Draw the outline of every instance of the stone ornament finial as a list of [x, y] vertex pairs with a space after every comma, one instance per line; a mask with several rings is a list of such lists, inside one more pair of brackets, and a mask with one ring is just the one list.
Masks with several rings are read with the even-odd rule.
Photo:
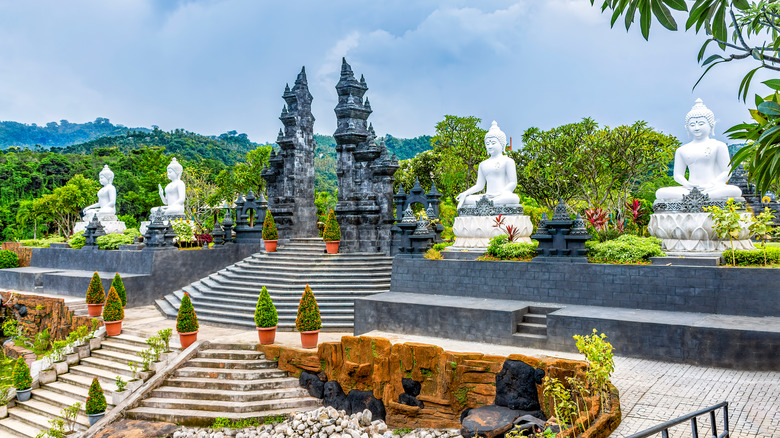
[[507, 144], [507, 140], [506, 135], [498, 126], [496, 121], [492, 121], [491, 127], [485, 135], [485, 139], [490, 137], [498, 139], [499, 143], [505, 148]]
[[713, 112], [707, 107], [703, 103], [702, 99], [698, 98], [692, 108], [687, 114], [685, 118], [685, 122], [686, 128], [690, 119], [698, 117], [704, 117], [712, 129], [715, 125], [715, 117]]

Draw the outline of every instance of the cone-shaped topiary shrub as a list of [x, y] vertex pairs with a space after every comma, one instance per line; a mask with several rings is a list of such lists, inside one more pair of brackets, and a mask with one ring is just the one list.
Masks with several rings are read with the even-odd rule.
[[322, 325], [321, 321], [320, 312], [315, 298], [308, 284], [307, 285], [300, 301], [296, 321], [296, 330], [301, 332], [306, 331], [312, 331], [321, 329]]
[[115, 289], [121, 301], [122, 308], [127, 305], [127, 301], [125, 288], [122, 280], [119, 274], [117, 272], [112, 282], [111, 287]]
[[112, 286], [109, 291], [103, 311], [103, 320], [109, 322], [120, 321], [124, 319], [124, 313], [121, 301], [115, 288]]
[[104, 393], [100, 384], [97, 378], [94, 377], [89, 389], [85, 410], [87, 415], [93, 415], [105, 412], [107, 405]]
[[199, 327], [196, 314], [190, 298], [186, 292], [181, 302], [177, 317], [177, 321], [176, 328], [178, 333], [189, 333], [198, 331]]
[[25, 390], [30, 388], [32, 384], [32, 378], [30, 372], [30, 370], [23, 357], [19, 357], [17, 360], [13, 369], [13, 379], [14, 387], [18, 390]]
[[328, 217], [325, 224], [323, 232], [323, 241], [340, 241], [341, 237], [340, 228], [335, 216], [334, 210], [332, 208], [329, 212]]
[[96, 270], [89, 284], [89, 285], [86, 297], [86, 304], [103, 304], [105, 301], [105, 292], [99, 275]]
[[275, 307], [265, 286], [263, 286], [259, 295], [256, 306], [254, 318], [257, 327], [268, 328], [277, 326], [278, 322], [278, 317], [277, 310]]
[[267, 210], [263, 225], [262, 236], [263, 240], [278, 240], [278, 233], [272, 213], [271, 213], [270, 209]]

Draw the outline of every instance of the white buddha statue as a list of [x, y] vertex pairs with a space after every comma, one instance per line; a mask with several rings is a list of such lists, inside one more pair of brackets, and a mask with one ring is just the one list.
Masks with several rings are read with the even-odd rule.
[[[686, 115], [685, 122], [686, 129], [693, 140], [677, 149], [675, 153], [674, 168], [674, 178], [682, 187], [666, 187], [656, 190], [656, 202], [680, 202], [683, 195], [688, 195], [695, 186], [700, 192], [709, 195], [711, 200], [719, 199], [738, 198], [742, 195], [740, 187], [726, 184], [730, 176], [729, 167], [730, 156], [726, 144], [710, 137], [715, 124], [715, 118], [713, 112], [704, 105], [701, 99], [697, 99], [691, 111]], [[690, 176], [685, 178], [686, 168]]]
[[114, 174], [106, 164], [99, 174], [99, 182], [103, 187], [97, 192], [98, 202], [90, 205], [83, 209], [83, 221], [87, 223], [91, 221], [93, 216], [98, 215], [98, 218], [111, 217], [111, 220], [116, 220], [116, 190], [113, 184]]
[[[500, 129], [494, 120], [485, 137], [485, 144], [489, 157], [479, 164], [476, 184], [458, 195], [456, 199], [458, 203], [458, 208], [475, 205], [479, 199], [486, 195], [495, 205], [519, 204], [519, 196], [513, 193], [517, 185], [516, 167], [514, 161], [503, 153], [507, 144], [506, 136]], [[472, 194], [482, 191], [487, 186], [486, 193], [477, 195]]]
[[174, 157], [171, 162], [167, 167], [167, 176], [171, 181], [163, 190], [162, 186], [158, 183], [158, 189], [160, 197], [164, 205], [159, 207], [155, 207], [151, 209], [152, 215], [159, 211], [166, 216], [179, 216], [184, 215], [184, 206], [186, 195], [186, 188], [184, 183], [180, 179], [183, 169], [182, 165]]

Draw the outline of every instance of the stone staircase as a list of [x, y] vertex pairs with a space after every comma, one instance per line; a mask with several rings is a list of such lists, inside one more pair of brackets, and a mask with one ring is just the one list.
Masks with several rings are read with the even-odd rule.
[[517, 324], [516, 331], [513, 335], [516, 339], [522, 339], [524, 347], [543, 348], [547, 339], [547, 314], [560, 309], [559, 307], [528, 306], [526, 312], [522, 317], [521, 321]]
[[89, 387], [96, 376], [99, 380], [108, 404], [107, 411], [113, 408], [112, 399], [116, 391], [115, 380], [117, 375], [121, 376], [125, 381], [129, 381], [132, 374], [128, 364], [131, 360], [137, 363], [143, 362], [137, 353], [148, 347], [143, 338], [123, 334], [103, 340], [99, 349], [92, 350], [91, 356], [80, 359], [79, 364], [70, 366], [68, 372], [58, 376], [56, 381], [44, 384], [33, 390], [31, 398], [25, 402], [16, 402], [16, 406], [8, 410], [8, 417], [0, 421], [0, 437], [34, 437], [42, 431], [50, 428], [49, 420], [57, 418], [62, 410], [78, 402], [82, 403], [82, 408], [76, 419], [76, 429], [83, 431], [90, 426], [84, 411]]
[[279, 247], [276, 253], [258, 253], [156, 301], [157, 308], [169, 318], [175, 319], [182, 298], [185, 292], [190, 295], [199, 320], [215, 325], [254, 327], [254, 310], [260, 290], [265, 285], [279, 313], [278, 330], [293, 330], [299, 302], [306, 285], [309, 284], [317, 300], [322, 316], [323, 330], [352, 331], [354, 318], [354, 298], [389, 291], [392, 268], [392, 258], [381, 254], [325, 254], [325, 243], [320, 239], [291, 239], [290, 243]]
[[307, 391], [299, 386], [297, 378], [288, 377], [286, 372], [279, 370], [275, 361], [266, 360], [263, 354], [256, 351], [254, 345], [223, 344], [201, 351], [175, 371], [165, 382], [142, 401], [140, 406], [125, 412], [128, 418], [151, 421], [163, 421], [192, 426], [209, 426], [218, 416], [232, 420], [269, 417], [314, 409], [321, 405], [320, 400], [309, 396]]

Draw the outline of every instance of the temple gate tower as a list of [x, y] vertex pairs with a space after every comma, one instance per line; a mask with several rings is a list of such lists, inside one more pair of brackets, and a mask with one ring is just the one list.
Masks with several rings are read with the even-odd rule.
[[334, 134], [337, 156], [338, 202], [335, 211], [341, 230], [340, 252], [377, 252], [389, 254], [391, 241], [390, 230], [394, 222], [393, 209], [393, 190], [394, 174], [399, 167], [395, 156], [390, 157], [382, 138], [377, 144], [374, 128], [366, 122], [372, 111], [368, 98], [362, 99], [368, 88], [364, 78], [356, 79], [350, 65], [343, 59], [340, 80], [336, 86], [338, 101], [335, 111], [337, 118], [337, 128]]

